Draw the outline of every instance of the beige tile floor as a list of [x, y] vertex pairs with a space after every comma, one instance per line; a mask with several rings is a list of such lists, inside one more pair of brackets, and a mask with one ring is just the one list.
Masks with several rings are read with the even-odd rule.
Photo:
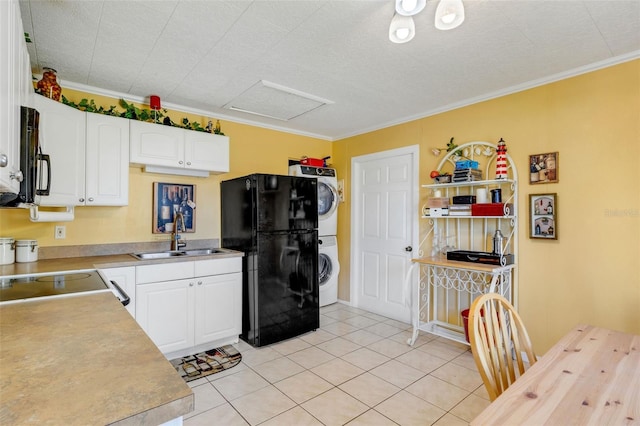
[[489, 399], [476, 368], [468, 346], [422, 332], [412, 348], [405, 343], [412, 333], [409, 325], [342, 304], [338, 303], [321, 308], [321, 329], [286, 341], [256, 349], [241, 341], [236, 346], [244, 356], [242, 362], [232, 369], [189, 383], [195, 393], [195, 410], [185, 417], [185, 426], [208, 425], [380, 425], [466, 425], [489, 404]]

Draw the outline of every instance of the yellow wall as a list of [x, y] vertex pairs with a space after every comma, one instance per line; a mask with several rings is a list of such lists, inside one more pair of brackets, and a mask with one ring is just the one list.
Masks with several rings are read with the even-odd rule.
[[[517, 269], [519, 284], [519, 309], [526, 323], [538, 353], [542, 353], [577, 323], [587, 323], [640, 334], [640, 150], [640, 61], [636, 60], [562, 81], [385, 129], [337, 141], [333, 149], [338, 175], [345, 179], [347, 202], [340, 206], [338, 231], [341, 268], [339, 298], [349, 300], [350, 198], [350, 165], [352, 157], [388, 149], [418, 144], [420, 148], [420, 182], [429, 183], [429, 173], [440, 161], [430, 151], [431, 146], [444, 148], [452, 136], [458, 144], [477, 140], [495, 142], [504, 137], [519, 174], [519, 264]], [[528, 195], [543, 192], [558, 193], [558, 241], [528, 239]], [[533, 154], [559, 151], [559, 184], [528, 184], [528, 156]]]
[[[220, 220], [219, 181], [256, 172], [267, 173], [288, 174], [288, 158], [298, 159], [303, 155], [320, 158], [331, 155], [332, 142], [229, 122], [222, 120], [222, 130], [230, 139], [230, 173], [201, 178], [143, 173], [139, 167], [130, 167], [129, 205], [125, 207], [79, 207], [75, 209], [75, 220], [66, 224], [66, 240], [54, 240], [54, 226], [60, 223], [34, 223], [29, 220], [28, 210], [16, 209], [0, 209], [0, 236], [12, 236], [17, 239], [37, 239], [40, 247], [127, 242], [143, 242], [170, 238], [166, 236], [152, 234], [152, 194], [153, 182], [187, 183], [196, 185], [196, 233], [185, 234], [185, 240], [220, 238]], [[94, 99], [97, 105], [107, 107], [118, 104], [118, 100], [97, 95], [63, 89], [63, 94], [71, 101], [78, 102], [83, 98]], [[211, 118], [215, 121], [215, 117], [198, 117], [181, 112], [171, 111], [167, 114], [178, 124], [186, 116], [191, 122], [198, 121], [203, 128]]]
[[[287, 174], [287, 158], [332, 156], [333, 165], [345, 182], [346, 202], [340, 205], [338, 234], [341, 267], [339, 297], [349, 301], [350, 165], [352, 157], [415, 144], [420, 146], [421, 183], [429, 182], [428, 174], [440, 160], [430, 153], [430, 147], [444, 147], [452, 136], [458, 144], [476, 140], [495, 142], [503, 136], [519, 171], [520, 248], [517, 272], [519, 281], [519, 309], [527, 324], [538, 353], [543, 353], [575, 324], [583, 322], [640, 334], [640, 164], [640, 61], [636, 60], [548, 85], [370, 133], [348, 138], [335, 143], [222, 121], [222, 129], [231, 139], [231, 173], [202, 179], [141, 173], [138, 168], [130, 168], [130, 204], [126, 207], [77, 207], [75, 221], [67, 223], [67, 239], [53, 240], [53, 224], [30, 223], [26, 210], [0, 210], [0, 233], [4, 236], [38, 239], [41, 246], [151, 241], [151, 191], [154, 180], [197, 184], [197, 233], [186, 238], [219, 238], [219, 180], [255, 172]], [[529, 240], [526, 216], [529, 193], [554, 192], [558, 194], [558, 241]], [[528, 185], [528, 154], [559, 151], [559, 184]], [[103, 106], [116, 105], [116, 100], [64, 90], [66, 96], [75, 102], [87, 96]], [[194, 117], [179, 113], [171, 116], [175, 122], [184, 116]], [[200, 123], [203, 127], [209, 118], [202, 118]]]

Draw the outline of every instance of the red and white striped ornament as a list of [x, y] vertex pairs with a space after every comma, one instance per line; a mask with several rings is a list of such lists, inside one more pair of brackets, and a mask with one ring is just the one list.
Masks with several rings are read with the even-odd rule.
[[497, 145], [496, 151], [497, 155], [496, 162], [496, 179], [498, 180], [507, 179], [507, 167], [506, 154], [507, 150], [505, 141], [501, 138]]

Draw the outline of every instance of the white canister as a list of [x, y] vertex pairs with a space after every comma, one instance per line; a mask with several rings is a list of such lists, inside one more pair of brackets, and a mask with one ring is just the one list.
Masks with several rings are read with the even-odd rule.
[[476, 203], [481, 204], [488, 203], [488, 193], [486, 188], [479, 188], [477, 189], [476, 190]]
[[38, 260], [38, 245], [37, 240], [17, 240], [15, 246], [16, 244], [16, 262], [33, 262]]
[[15, 240], [12, 238], [0, 238], [0, 265], [4, 265], [11, 264], [15, 262]]

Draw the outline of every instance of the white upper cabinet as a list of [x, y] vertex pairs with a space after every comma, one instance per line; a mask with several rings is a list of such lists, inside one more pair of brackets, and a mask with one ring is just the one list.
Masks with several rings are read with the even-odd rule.
[[17, 193], [20, 188], [20, 105], [30, 105], [33, 90], [29, 57], [24, 37], [19, 5], [16, 0], [0, 1], [0, 56], [0, 192], [6, 192]]
[[51, 167], [51, 186], [50, 195], [40, 197], [40, 206], [123, 206], [128, 204], [128, 188], [129, 170], [128, 166], [129, 144], [129, 119], [84, 112], [38, 95], [34, 97], [36, 109], [40, 112], [39, 138], [43, 153], [50, 155]]
[[129, 120], [121, 118], [92, 113], [86, 113], [86, 155], [85, 178], [86, 187], [85, 196], [85, 205], [118, 206], [128, 205], [129, 167]]
[[148, 164], [152, 165], [184, 168], [184, 131], [179, 128], [137, 121], [130, 122], [130, 162], [144, 165]]
[[130, 143], [131, 141], [130, 159], [131, 163], [143, 165], [147, 171], [171, 174], [195, 174], [190, 172], [202, 171], [197, 176], [207, 176], [208, 172], [219, 173], [229, 172], [229, 137], [139, 121], [131, 121], [130, 127], [131, 133]]
[[40, 197], [39, 206], [73, 206], [84, 205], [85, 183], [85, 151], [86, 113], [37, 94], [34, 98], [35, 108], [40, 112], [39, 133], [39, 139], [43, 154], [50, 155], [51, 171], [51, 183], [49, 196]]
[[187, 167], [199, 170], [205, 170], [217, 173], [224, 173], [229, 171], [229, 137], [196, 131], [185, 131], [185, 163]]

